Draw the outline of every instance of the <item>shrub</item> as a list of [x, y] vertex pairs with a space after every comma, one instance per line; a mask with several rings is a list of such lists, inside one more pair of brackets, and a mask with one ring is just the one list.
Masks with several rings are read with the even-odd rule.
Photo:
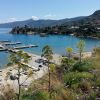
[[90, 93], [88, 100], [96, 100], [96, 94], [97, 93], [94, 92]]
[[77, 62], [73, 67], [74, 72], [76, 70], [82, 72], [82, 71], [86, 71], [86, 72], [92, 69], [93, 69], [92, 63], [88, 61], [85, 60], [83, 61], [80, 63], [81, 62]]
[[91, 91], [91, 87], [92, 87], [90, 82], [86, 80], [82, 80], [79, 84], [79, 88], [84, 92], [90, 92]]
[[100, 78], [96, 79], [95, 84], [97, 87], [100, 87], [100, 79], [98, 79]]
[[85, 79], [92, 79], [94, 77], [91, 73], [85, 72], [70, 72], [66, 74], [63, 76], [64, 82], [65, 82], [67, 86], [68, 84], [70, 88], [73, 84], [76, 84], [82, 80]]
[[74, 65], [74, 60], [73, 59], [69, 59], [66, 57], [67, 58], [63, 58], [61, 62], [61, 67], [62, 65], [63, 70], [68, 71], [72, 70], [72, 66]]
[[21, 100], [49, 100], [49, 96], [48, 93], [47, 93], [43, 91], [38, 90], [33, 93], [31, 94], [25, 94], [23, 95]]

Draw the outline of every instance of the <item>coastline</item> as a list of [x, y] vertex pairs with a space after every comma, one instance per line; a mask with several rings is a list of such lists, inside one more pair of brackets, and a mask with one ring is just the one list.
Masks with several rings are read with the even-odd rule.
[[[4, 86], [8, 84], [9, 84], [14, 87], [15, 91], [17, 89], [18, 85], [16, 80], [10, 80], [10, 78], [7, 79], [7, 77], [6, 73], [9, 73], [10, 71], [11, 75], [13, 75], [17, 74], [17, 70], [14, 68], [17, 66], [12, 66], [10, 67], [1, 69], [0, 72], [0, 87]], [[32, 75], [32, 77], [28, 78], [23, 85], [25, 86], [29, 86], [31, 83], [33, 81], [40, 78], [47, 73], [47, 66], [46, 66], [42, 65], [44, 66], [38, 71], [33, 73], [35, 74]], [[34, 69], [38, 69], [39, 64], [34, 61], [41, 58], [42, 57], [34, 54], [27, 53], [32, 56], [32, 60], [29, 61], [29, 65], [33, 67]], [[23, 73], [21, 73], [21, 78], [20, 79], [21, 83], [27, 78], [27, 77], [28, 76]]]
[[[10, 67], [1, 69], [0, 72], [0, 88], [1, 88], [9, 84], [11, 87], [12, 85], [12, 87], [17, 93], [18, 89], [17, 90], [18, 85], [17, 80], [11, 80], [9, 75], [9, 77], [8, 78], [6, 74], [8, 73], [12, 73], [10, 74], [13, 75], [17, 74], [17, 70], [16, 69], [15, 70], [16, 66], [12, 66]], [[46, 73], [47, 75], [48, 69], [48, 67], [44, 65], [43, 64], [39, 71], [34, 72], [34, 74], [30, 77], [29, 77], [26, 81], [27, 75], [23, 73], [21, 73], [21, 77], [20, 80], [22, 84], [24, 82], [23, 86], [25, 88], [27, 88], [33, 81], [43, 77]], [[29, 65], [33, 67], [31, 68], [38, 69], [38, 66], [42, 64], [37, 63], [36, 60], [41, 59], [41, 56], [35, 54], [29, 53], [28, 54], [33, 58], [29, 61]], [[53, 57], [53, 62], [58, 65], [60, 65], [62, 56], [58, 54], [54, 54]], [[92, 52], [86, 52], [82, 53], [83, 55], [82, 59], [83, 58], [91, 57], [92, 56]], [[74, 56], [78, 57], [79, 55], [79, 53], [73, 53], [73, 57]], [[42, 59], [46, 60], [43, 58], [42, 58]], [[26, 80], [25, 83], [24, 80]]]
[[[48, 67], [40, 63], [40, 64], [36, 62], [36, 60], [41, 59], [41, 56], [34, 54], [26, 52], [33, 58], [29, 61], [29, 63], [28, 63], [30, 66], [32, 66], [32, 68], [37, 70], [39, 65], [42, 65], [42, 67], [40, 68], [40, 70], [36, 72], [34, 72], [34, 74], [26, 80], [27, 77], [27, 75], [23, 73], [21, 73], [21, 77], [20, 80], [22, 84], [24, 82], [23, 87], [25, 87], [25, 88], [30, 85], [33, 81], [43, 77], [46, 74], [47, 74], [47, 71], [48, 71]], [[9, 75], [9, 77], [7, 77], [7, 73], [11, 73], [11, 75], [16, 75], [17, 74], [17, 70], [15, 69], [16, 68], [16, 66], [11, 66], [11, 67], [4, 68], [0, 70], [0, 88], [1, 88], [7, 85], [8, 83], [10, 86], [12, 86], [13, 89], [17, 92], [18, 83], [17, 83], [17, 80], [11, 80]], [[60, 64], [60, 55], [56, 54], [53, 55], [53, 61], [54, 61], [54, 63], [56, 63], [56, 64]], [[26, 81], [24, 82], [25, 79]], [[42, 58], [43, 60], [44, 58]]]

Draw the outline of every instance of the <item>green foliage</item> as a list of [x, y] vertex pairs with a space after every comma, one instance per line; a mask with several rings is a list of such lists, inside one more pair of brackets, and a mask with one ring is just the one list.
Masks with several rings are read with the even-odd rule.
[[49, 67], [50, 65], [50, 70], [51, 72], [55, 72], [56, 66], [55, 64], [50, 64]]
[[84, 71], [89, 71], [93, 69], [93, 67], [92, 63], [87, 60], [83, 60], [82, 62], [77, 62], [73, 67], [73, 71], [77, 71], [76, 70], [81, 72]]
[[67, 85], [71, 86], [70, 87], [74, 84], [76, 84], [82, 80], [85, 79], [93, 79], [94, 76], [90, 73], [86, 72], [68, 72], [70, 73], [66, 73], [63, 77], [64, 81], [66, 84]]
[[96, 94], [97, 93], [94, 92], [90, 93], [88, 100], [96, 100]]
[[13, 64], [22, 65], [20, 64], [23, 60], [24, 63], [29, 63], [27, 62], [31, 59], [31, 55], [30, 57], [27, 53], [24, 53], [24, 52], [20, 50], [21, 51], [19, 51], [16, 53], [11, 53], [9, 59], [9, 64], [7, 65], [11, 64], [9, 65]]
[[66, 49], [66, 50], [68, 54], [69, 60], [71, 56], [71, 54], [73, 51], [74, 50], [70, 47], [69, 47], [67, 48]]
[[70, 47], [67, 47], [66, 50], [68, 53], [72, 53], [73, 51], [74, 50]]
[[85, 45], [85, 41], [84, 40], [80, 40], [77, 44], [77, 48], [79, 49], [79, 52], [83, 52], [84, 50]]
[[49, 96], [48, 93], [43, 91], [38, 90], [36, 91], [31, 94], [25, 94], [23, 95], [21, 100], [49, 100]]
[[62, 58], [61, 63], [61, 68], [62, 66], [63, 70], [68, 71], [72, 70], [72, 66], [74, 65], [74, 60], [73, 59], [69, 59], [66, 57], [67, 58]]
[[41, 56], [46, 58], [48, 61], [52, 60], [53, 56], [52, 57], [53, 53], [53, 52], [49, 45], [46, 45], [42, 50], [42, 55]]
[[98, 87], [100, 87], [100, 78], [98, 78], [97, 80], [96, 78], [95, 85]]
[[[28, 78], [33, 74], [32, 71], [29, 71], [29, 72], [26, 79], [25, 78], [24, 82], [21, 83], [20, 80], [21, 72], [24, 71], [29, 70], [29, 66], [27, 64], [28, 62], [31, 58], [31, 56], [30, 56], [26, 53], [22, 51], [19, 51], [15, 53], [11, 53], [9, 59], [10, 57], [10, 59], [9, 63], [13, 65], [17, 65], [16, 68], [16, 69], [18, 72], [17, 73], [18, 77], [16, 79], [18, 83], [18, 90], [17, 99], [20, 100], [21, 91], [21, 87]], [[7, 78], [8, 76], [9, 75], [10, 75], [8, 72]], [[8, 65], [9, 65], [9, 64], [8, 63]]]
[[85, 45], [85, 41], [84, 40], [80, 40], [77, 44], [77, 46], [79, 53], [79, 57], [80, 55], [79, 60], [81, 64], [82, 58], [82, 52], [84, 51]]

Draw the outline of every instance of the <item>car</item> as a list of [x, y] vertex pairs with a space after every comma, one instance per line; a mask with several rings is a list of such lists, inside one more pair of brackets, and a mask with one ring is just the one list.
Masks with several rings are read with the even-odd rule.
[[40, 68], [44, 66], [40, 65], [38, 67]]

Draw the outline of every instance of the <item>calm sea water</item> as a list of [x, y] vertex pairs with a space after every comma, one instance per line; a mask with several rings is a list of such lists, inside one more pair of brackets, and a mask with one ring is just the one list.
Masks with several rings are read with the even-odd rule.
[[[37, 54], [41, 54], [41, 51], [44, 45], [45, 46], [47, 44], [51, 46], [54, 52], [60, 54], [64, 54], [66, 53], [65, 48], [70, 46], [71, 47], [74, 49], [74, 52], [77, 52], [77, 48], [76, 46], [77, 42], [81, 39], [76, 37], [64, 35], [51, 35], [53, 36], [49, 35], [48, 37], [41, 37], [38, 35], [15, 35], [9, 34], [9, 31], [12, 29], [1, 28], [0, 31], [0, 40], [9, 40], [13, 42], [21, 42], [24, 44], [22, 45], [35, 44], [39, 46], [38, 48], [32, 48], [24, 49], [24, 51], [28, 51], [28, 52]], [[93, 48], [97, 46], [100, 46], [100, 39], [96, 39], [86, 38], [88, 39], [84, 39], [86, 43], [85, 50], [86, 51], [92, 51]], [[0, 52], [0, 66], [1, 66], [7, 63], [8, 59], [8, 57], [9, 53], [5, 52]]]

